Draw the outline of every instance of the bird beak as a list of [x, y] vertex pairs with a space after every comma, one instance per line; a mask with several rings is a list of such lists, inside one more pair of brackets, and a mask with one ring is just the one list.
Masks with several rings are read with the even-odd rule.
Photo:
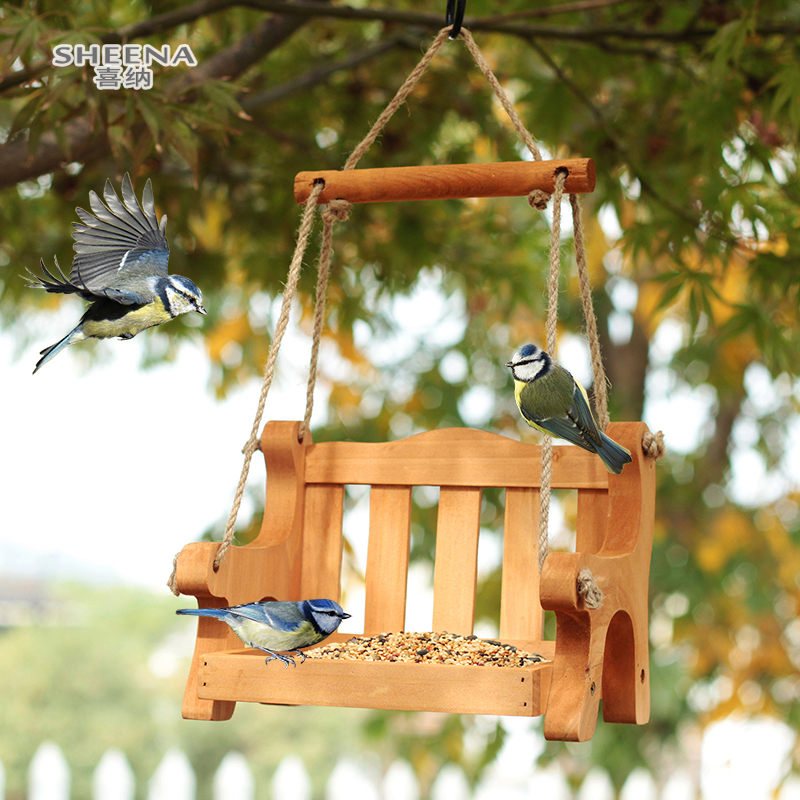
[[346, 619], [351, 617], [351, 615], [344, 613], [341, 616], [342, 619]]
[[504, 364], [506, 367], [511, 368], [513, 366], [513, 362], [508, 362]]
[[203, 315], [207, 315], [207, 313], [206, 309], [202, 306], [198, 306], [196, 310]]

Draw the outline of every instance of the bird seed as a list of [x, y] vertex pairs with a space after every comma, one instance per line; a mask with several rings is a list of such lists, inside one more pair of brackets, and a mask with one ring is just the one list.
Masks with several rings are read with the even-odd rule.
[[540, 655], [521, 651], [513, 645], [505, 644], [495, 640], [481, 639], [474, 635], [464, 636], [443, 632], [427, 632], [423, 633], [402, 632], [398, 633], [383, 633], [373, 636], [354, 636], [345, 642], [324, 645], [307, 652], [308, 657], [362, 661], [382, 661], [513, 667], [526, 667], [546, 660]]

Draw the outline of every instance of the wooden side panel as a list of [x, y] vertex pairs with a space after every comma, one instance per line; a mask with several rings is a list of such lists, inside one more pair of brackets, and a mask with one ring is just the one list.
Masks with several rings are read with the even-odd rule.
[[595, 554], [600, 551], [605, 540], [608, 520], [608, 490], [578, 489], [576, 535], [576, 551]]
[[[535, 716], [543, 713], [549, 687], [552, 662], [545, 662], [522, 668], [428, 664], [408, 662], [372, 662], [309, 658], [295, 669], [285, 669], [275, 661], [265, 666], [263, 654], [242, 650], [228, 653], [210, 653], [204, 660], [200, 670], [199, 696], [221, 702], [231, 698], [242, 701], [290, 705], [314, 705], [460, 713]], [[551, 643], [544, 642], [541, 650]]]
[[[607, 500], [598, 495], [579, 496], [579, 513], [587, 512], [587, 519], [579, 522], [579, 545], [589, 552], [549, 553], [542, 572], [541, 595], [543, 607], [556, 611], [557, 631], [552, 687], [543, 730], [547, 739], [584, 741], [594, 733], [599, 702], [602, 697], [604, 718], [610, 721], [643, 724], [649, 717], [648, 581], [653, 532], [655, 491], [655, 463], [641, 452], [644, 423], [617, 423], [609, 426], [609, 436], [630, 449], [633, 459], [619, 476], [609, 475]], [[589, 569], [604, 597], [600, 608], [588, 609], [577, 591], [577, 580], [583, 569]], [[602, 532], [590, 530], [591, 525], [597, 525]]]
[[503, 539], [503, 557], [499, 635], [501, 639], [542, 639], [543, 613], [539, 596], [540, 584], [538, 536], [539, 491], [535, 489], [509, 488], [505, 496], [505, 517]]
[[306, 488], [301, 578], [301, 597], [291, 599], [310, 599], [325, 598], [338, 601], [340, 597], [341, 572], [343, 543], [342, 538], [342, 528], [344, 493], [344, 486], [334, 485], [313, 485]]
[[482, 488], [441, 486], [437, 522], [434, 580], [433, 630], [464, 634], [472, 633], [474, 620], [477, 572], [477, 555], [482, 493]]
[[410, 543], [411, 501], [411, 487], [395, 486], [372, 486], [370, 493], [370, 521], [366, 576], [365, 609], [365, 634], [372, 634], [388, 631], [399, 631], [404, 630]]

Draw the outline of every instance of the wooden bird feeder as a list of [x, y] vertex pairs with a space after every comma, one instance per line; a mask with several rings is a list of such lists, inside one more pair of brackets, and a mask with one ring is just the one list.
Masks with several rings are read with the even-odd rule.
[[[617, 476], [608, 474], [596, 456], [572, 446], [554, 447], [552, 487], [577, 490], [577, 552], [550, 552], [539, 574], [536, 530], [541, 459], [540, 446], [473, 429], [434, 430], [389, 443], [326, 442], [312, 445], [309, 433], [298, 443], [298, 422], [272, 422], [265, 425], [261, 445], [268, 475], [264, 518], [259, 536], [247, 546], [232, 548], [216, 573], [213, 569], [217, 543], [189, 543], [180, 554], [176, 576], [181, 593], [196, 596], [200, 607], [221, 607], [264, 598], [296, 599], [340, 596], [344, 491], [349, 483], [371, 486], [364, 634], [404, 630], [410, 535], [411, 489], [415, 485], [440, 486], [434, 572], [433, 629], [467, 635], [473, 632], [482, 487], [505, 487], [504, 540], [499, 638], [503, 641], [544, 656], [549, 661], [522, 668], [308, 659], [295, 670], [265, 666], [262, 652], [243, 648], [226, 624], [202, 617], [183, 706], [185, 719], [229, 719], [237, 701], [290, 705], [313, 705], [531, 716], [545, 715], [546, 738], [583, 741], [593, 734], [601, 697], [606, 721], [644, 723], [649, 715], [648, 583], [655, 500], [655, 462], [641, 452], [645, 423], [611, 423], [608, 434], [631, 451], [634, 460]], [[577, 594], [577, 575], [588, 566], [605, 596], [601, 608], [588, 611]], [[556, 642], [542, 640], [542, 609], [556, 611]], [[352, 635], [336, 633], [328, 641], [344, 641]]]
[[[345, 486], [369, 485], [369, 532], [364, 635], [404, 630], [410, 541], [412, 487], [439, 486], [433, 593], [433, 630], [468, 635], [473, 632], [481, 500], [484, 486], [505, 489], [500, 640], [548, 659], [528, 667], [473, 666], [309, 658], [295, 669], [265, 664], [262, 652], [244, 648], [225, 623], [199, 617], [197, 640], [183, 703], [184, 718], [218, 720], [231, 718], [236, 702], [333, 706], [545, 717], [544, 732], [548, 739], [582, 741], [591, 738], [602, 698], [604, 720], [643, 724], [649, 715], [648, 581], [654, 522], [655, 462], [641, 450], [647, 427], [642, 422], [612, 423], [607, 434], [631, 451], [633, 460], [618, 476], [607, 473], [598, 457], [571, 445], [553, 448], [552, 488], [577, 490], [577, 552], [550, 552], [538, 571], [538, 512], [541, 465], [541, 446], [474, 429], [437, 429], [388, 443], [328, 442], [313, 444], [309, 433], [298, 440], [299, 423], [271, 421], [262, 429], [261, 446], [267, 473], [265, 512], [259, 536], [247, 546], [231, 548], [216, 573], [213, 565], [218, 543], [189, 543], [177, 559], [176, 578], [180, 593], [195, 596], [200, 607], [221, 607], [263, 599], [340, 598]], [[354, 202], [424, 198], [523, 195], [534, 189], [552, 190], [558, 168], [568, 169], [567, 191], [592, 191], [595, 171], [590, 159], [564, 161], [299, 174], [295, 183], [297, 200], [304, 202], [316, 180], [326, 181], [321, 203], [337, 197]], [[578, 574], [588, 566], [605, 597], [599, 609], [588, 609], [578, 590]], [[543, 608], [556, 612], [556, 641], [542, 640]], [[354, 634], [337, 632], [325, 642], [345, 641]]]

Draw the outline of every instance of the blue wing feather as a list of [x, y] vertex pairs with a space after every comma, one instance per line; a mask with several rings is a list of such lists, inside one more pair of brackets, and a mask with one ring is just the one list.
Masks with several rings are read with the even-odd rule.
[[299, 624], [307, 620], [299, 609], [297, 603], [289, 601], [273, 601], [268, 604], [264, 603], [255, 603], [239, 605], [227, 609], [228, 614], [265, 624], [276, 630], [287, 631], [295, 630]]

